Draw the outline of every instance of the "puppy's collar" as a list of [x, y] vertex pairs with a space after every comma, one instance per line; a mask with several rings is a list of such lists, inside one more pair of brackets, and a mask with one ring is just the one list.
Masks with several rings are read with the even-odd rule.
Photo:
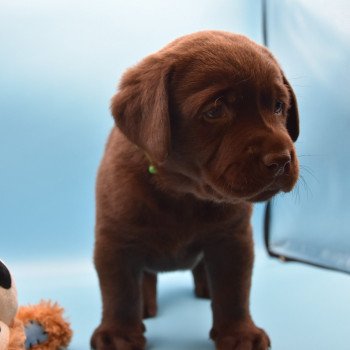
[[137, 149], [143, 151], [143, 152], [145, 155], [149, 163], [148, 170], [148, 172], [152, 175], [156, 174], [158, 171], [155, 165], [154, 165], [152, 160], [151, 159], [151, 158], [147, 152], [139, 147], [140, 146], [135, 145]]
[[148, 168], [148, 172], [153, 175], [154, 174], [158, 173], [157, 172], [157, 168], [153, 165], [151, 163]]
[[144, 151], [145, 155], [149, 162], [148, 171], [149, 173], [153, 175], [157, 173], [157, 169], [155, 165], [153, 163], [150, 157], [146, 151]]

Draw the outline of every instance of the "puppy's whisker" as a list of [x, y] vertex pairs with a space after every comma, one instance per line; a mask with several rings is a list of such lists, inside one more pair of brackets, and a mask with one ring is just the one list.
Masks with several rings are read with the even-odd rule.
[[308, 198], [311, 193], [312, 196], [312, 192], [311, 189], [308, 184], [303, 175], [300, 175], [300, 180], [299, 182], [303, 187], [306, 192]]
[[300, 183], [298, 182], [292, 191], [292, 194], [295, 200], [295, 203], [299, 204], [300, 202]]
[[300, 165], [300, 170], [303, 171], [304, 171], [310, 175], [313, 179], [319, 183], [319, 179], [315, 176], [313, 172], [310, 168], [311, 167], [309, 167], [305, 165]]

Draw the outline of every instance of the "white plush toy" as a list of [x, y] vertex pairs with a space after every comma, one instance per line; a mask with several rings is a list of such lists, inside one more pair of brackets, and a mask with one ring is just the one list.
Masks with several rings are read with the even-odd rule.
[[10, 334], [9, 328], [4, 322], [0, 321], [0, 350], [7, 350], [8, 348], [8, 346]]
[[38, 304], [18, 307], [16, 286], [12, 277], [8, 269], [3, 262], [0, 261], [0, 350], [58, 350], [67, 348], [72, 336], [72, 331], [69, 324], [63, 317], [63, 309], [58, 304], [43, 300]]
[[0, 350], [7, 350], [9, 346], [10, 338], [11, 334], [10, 327], [14, 327], [15, 323], [15, 318], [17, 311], [18, 307], [17, 300], [17, 292], [15, 284], [7, 267], [0, 261]]

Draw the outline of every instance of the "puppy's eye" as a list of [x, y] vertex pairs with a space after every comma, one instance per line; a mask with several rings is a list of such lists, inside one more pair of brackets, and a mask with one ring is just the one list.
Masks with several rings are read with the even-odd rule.
[[217, 105], [204, 113], [205, 118], [209, 119], [211, 120], [216, 119], [221, 117], [223, 113], [223, 109], [222, 105]]
[[282, 101], [276, 101], [274, 109], [274, 114], [279, 115], [283, 112], [284, 104]]

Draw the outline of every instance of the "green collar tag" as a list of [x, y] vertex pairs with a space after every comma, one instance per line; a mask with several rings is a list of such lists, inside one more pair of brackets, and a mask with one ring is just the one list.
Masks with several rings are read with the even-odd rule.
[[149, 165], [148, 170], [149, 173], [152, 174], [156, 174], [157, 172], [157, 168], [153, 165]]

